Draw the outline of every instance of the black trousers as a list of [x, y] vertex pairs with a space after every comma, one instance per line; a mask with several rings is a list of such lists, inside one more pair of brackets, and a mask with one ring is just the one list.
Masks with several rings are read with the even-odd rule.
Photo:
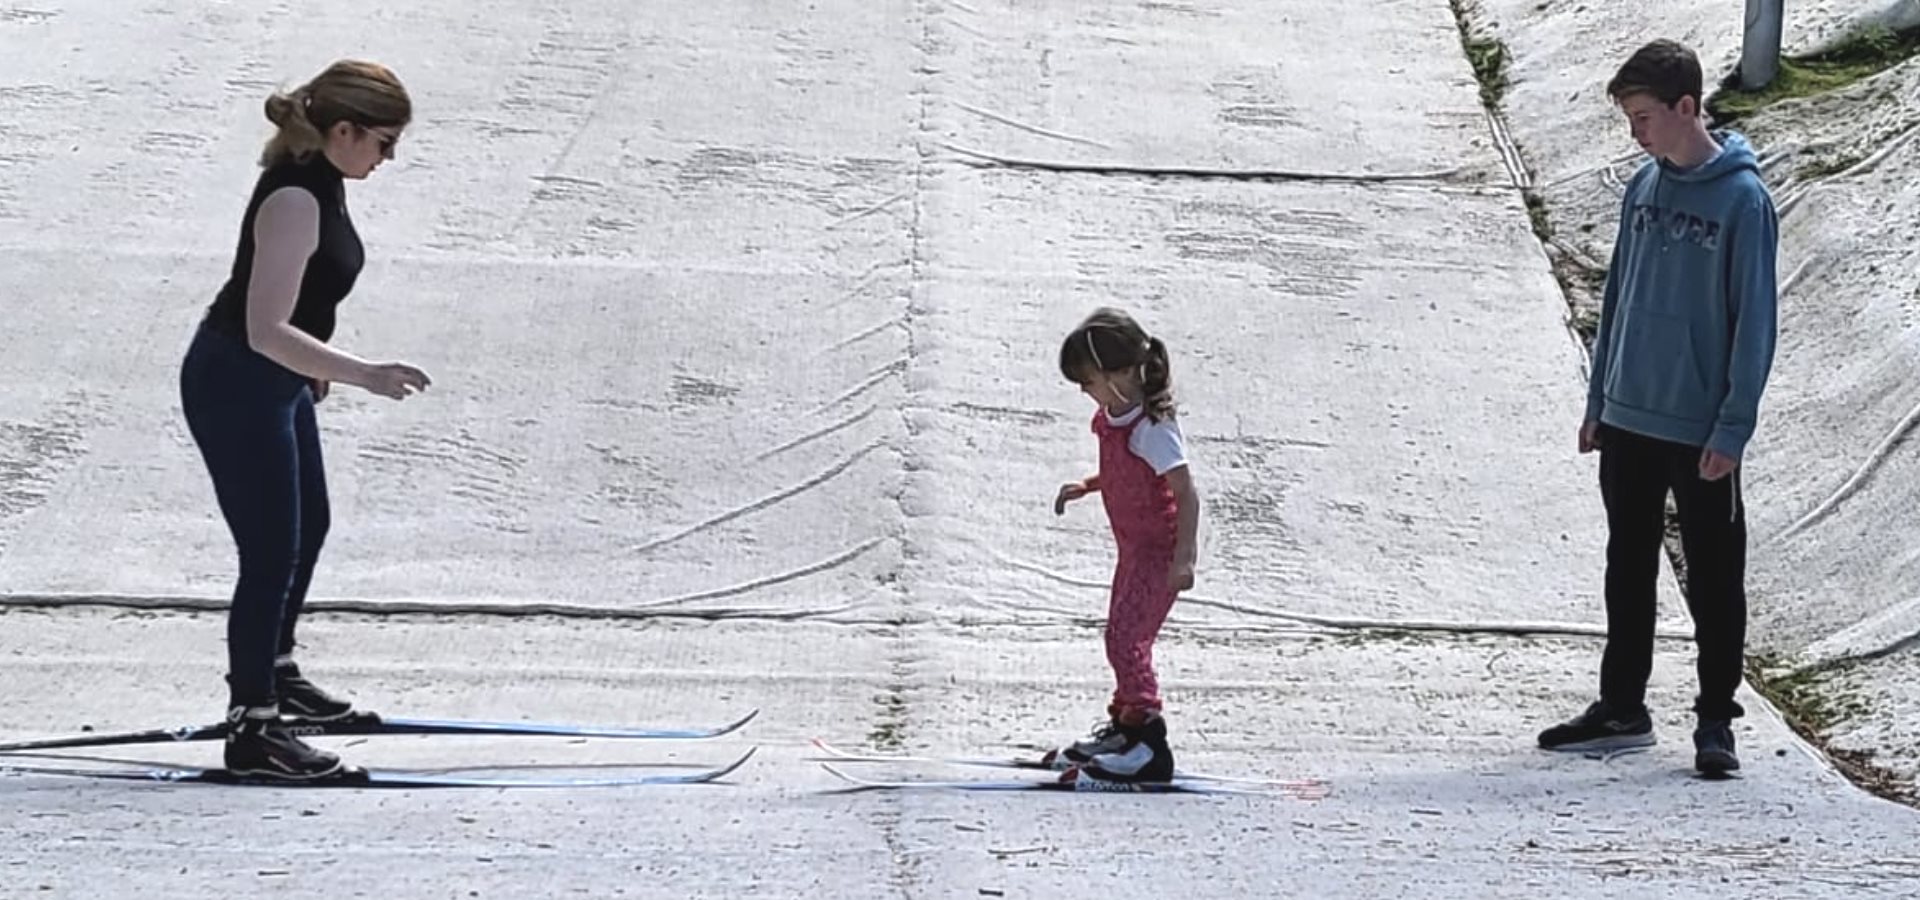
[[1653, 659], [1658, 574], [1664, 533], [1666, 499], [1671, 491], [1678, 513], [1686, 565], [1686, 597], [1695, 625], [1699, 690], [1694, 709], [1700, 720], [1733, 719], [1745, 713], [1733, 697], [1742, 680], [1747, 613], [1744, 583], [1747, 535], [1737, 471], [1717, 481], [1706, 481], [1697, 473], [1702, 448], [1661, 440], [1603, 425], [1600, 430], [1600, 484], [1609, 526], [1605, 583], [1608, 635], [1601, 668], [1601, 696], [1608, 706], [1625, 712], [1643, 709]]
[[228, 621], [230, 706], [262, 706], [276, 702], [275, 658], [293, 653], [296, 628], [316, 562], [330, 527], [330, 508], [312, 394], [307, 380], [253, 351], [243, 340], [202, 326], [191, 345], [181, 371], [181, 396], [187, 423], [211, 477], [218, 504], [237, 545], [238, 573]]

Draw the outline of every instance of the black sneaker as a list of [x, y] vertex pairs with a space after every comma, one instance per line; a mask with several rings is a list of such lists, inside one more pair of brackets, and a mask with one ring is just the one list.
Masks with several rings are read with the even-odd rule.
[[1544, 730], [1538, 737], [1540, 747], [1547, 750], [1571, 752], [1617, 750], [1651, 746], [1656, 743], [1650, 718], [1644, 709], [1628, 716], [1618, 716], [1602, 701], [1595, 701], [1581, 716]]
[[275, 688], [281, 710], [285, 715], [316, 721], [331, 721], [345, 718], [352, 714], [354, 708], [350, 702], [330, 695], [302, 675], [294, 662], [289, 660], [275, 664]]
[[1098, 754], [1081, 767], [1081, 775], [1098, 780], [1130, 783], [1171, 781], [1175, 771], [1175, 761], [1167, 741], [1167, 730], [1164, 718], [1156, 717], [1138, 726], [1121, 726], [1120, 730], [1130, 741], [1129, 745], [1120, 750]]
[[1709, 776], [1724, 776], [1741, 768], [1736, 752], [1734, 737], [1729, 720], [1703, 720], [1694, 732], [1694, 743], [1696, 748], [1695, 767], [1701, 774]]
[[343, 773], [344, 767], [338, 755], [310, 746], [287, 730], [275, 706], [249, 707], [236, 706], [230, 710], [227, 719], [229, 728], [224, 751], [225, 768], [232, 775], [293, 781], [309, 781], [323, 779]]

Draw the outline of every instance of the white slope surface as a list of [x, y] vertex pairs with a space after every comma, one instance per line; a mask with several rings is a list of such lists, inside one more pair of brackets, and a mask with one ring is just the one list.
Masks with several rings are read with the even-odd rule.
[[[343, 314], [342, 346], [427, 366], [436, 386], [400, 406], [343, 388], [322, 406], [336, 515], [301, 653], [308, 670], [388, 713], [646, 723], [716, 720], [748, 705], [764, 712], [743, 734], [705, 747], [341, 741], [357, 763], [723, 760], [750, 742], [766, 749], [730, 786], [629, 792], [363, 794], [201, 790], [0, 777], [6, 831], [26, 836], [5, 877], [47, 896], [195, 896], [245, 883], [295, 895], [974, 896], [1162, 896], [1175, 881], [1193, 895], [1375, 896], [1417, 881], [1435, 896], [1651, 896], [1782, 889], [1829, 897], [1897, 890], [1914, 815], [1859, 793], [1817, 763], [1759, 703], [1740, 727], [1749, 777], [1710, 785], [1689, 776], [1690, 653], [1665, 642], [1653, 695], [1665, 741], [1655, 753], [1603, 762], [1537, 754], [1532, 734], [1589, 699], [1600, 646], [1590, 639], [1332, 630], [1341, 624], [1590, 630], [1599, 623], [1603, 530], [1591, 461], [1573, 453], [1582, 364], [1518, 196], [1505, 185], [1446, 3], [1391, 0], [1295, 9], [1166, 2], [1057, 11], [972, 0], [940, 4], [695, 5], [634, 13], [627, 3], [340, 5], [296, 19], [248, 9], [57, 9], [0, 18], [15, 53], [0, 58], [0, 247], [12, 327], [0, 334], [0, 592], [13, 599], [218, 604], [231, 577], [228, 541], [176, 409], [176, 358], [227, 263], [268, 88], [351, 52], [390, 61], [416, 91], [421, 112], [397, 162], [351, 193], [372, 261]], [[1192, 768], [1328, 778], [1337, 792], [1323, 803], [1063, 797], [821, 797], [831, 778], [801, 758], [814, 734], [851, 745], [978, 753], [1071, 734], [1100, 712], [1108, 685], [1097, 627], [1111, 551], [1094, 503], [1052, 517], [1052, 491], [1094, 464], [1087, 405], [1054, 366], [1059, 337], [1095, 305], [1127, 306], [1169, 343], [1205, 510], [1201, 582], [1159, 652], [1178, 748]], [[8, 736], [202, 721], [219, 710], [220, 616], [59, 607], [0, 615]], [[1140, 175], [1120, 169], [1336, 174], [1302, 181]], [[742, 616], [733, 622], [646, 620], [661, 615]], [[1686, 630], [1668, 585], [1665, 627]]]

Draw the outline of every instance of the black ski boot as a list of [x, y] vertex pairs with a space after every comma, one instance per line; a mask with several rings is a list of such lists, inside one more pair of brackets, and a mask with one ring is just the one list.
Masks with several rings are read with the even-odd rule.
[[276, 706], [233, 706], [227, 716], [228, 731], [224, 751], [225, 768], [233, 775], [298, 782], [325, 779], [343, 773], [344, 765], [338, 755], [310, 746], [288, 730]]
[[290, 659], [283, 659], [275, 664], [275, 692], [279, 698], [280, 710], [287, 716], [317, 721], [332, 721], [347, 718], [354, 712], [352, 703], [330, 695], [301, 674], [297, 665]]

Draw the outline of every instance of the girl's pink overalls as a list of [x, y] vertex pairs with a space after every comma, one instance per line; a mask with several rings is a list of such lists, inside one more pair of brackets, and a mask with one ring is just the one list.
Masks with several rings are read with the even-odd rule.
[[1109, 714], [1132, 725], [1157, 715], [1162, 707], [1152, 656], [1154, 642], [1177, 596], [1167, 585], [1176, 545], [1178, 506], [1166, 479], [1130, 449], [1129, 442], [1133, 429], [1150, 420], [1143, 412], [1127, 425], [1112, 425], [1104, 409], [1095, 413], [1093, 429], [1100, 442], [1099, 488], [1119, 548], [1105, 634], [1106, 654], [1115, 674], [1116, 688]]

